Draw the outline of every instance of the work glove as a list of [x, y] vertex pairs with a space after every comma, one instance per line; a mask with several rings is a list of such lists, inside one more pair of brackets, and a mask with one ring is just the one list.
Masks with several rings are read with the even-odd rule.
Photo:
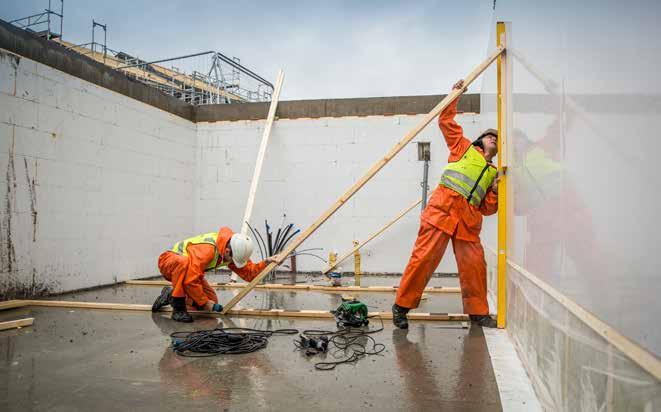
[[213, 306], [212, 311], [215, 312], [222, 312], [223, 308], [224, 307], [220, 304], [216, 303]]

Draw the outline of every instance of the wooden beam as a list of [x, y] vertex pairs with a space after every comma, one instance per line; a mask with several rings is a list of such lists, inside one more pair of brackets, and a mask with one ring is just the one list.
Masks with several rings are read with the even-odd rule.
[[[279, 70], [277, 76], [275, 87], [265, 125], [253, 175], [243, 218], [241, 224], [241, 228], [240, 233], [247, 235], [249, 222], [251, 217], [256, 193], [265, 156], [266, 150], [272, 127], [274, 121], [284, 76], [283, 70]], [[238, 279], [238, 275], [232, 272], [231, 279], [235, 283]]]
[[26, 318], [22, 319], [4, 322], [0, 322], [0, 331], [10, 329], [19, 328], [27, 326], [31, 326], [33, 324], [34, 318]]
[[27, 306], [29, 305], [27, 300], [8, 300], [10, 301], [6, 301], [0, 302], [0, 311], [5, 310]]
[[[360, 189], [389, 162], [456, 98], [466, 90], [453, 90], [415, 127], [382, 158], [373, 165], [364, 176], [355, 183], [325, 212], [309, 227], [296, 238], [285, 250], [281, 255], [286, 257], [296, 249]], [[227, 313], [273, 270], [283, 261], [281, 260], [271, 263], [236, 295], [224, 308], [223, 313]], [[505, 49], [499, 48], [473, 70], [464, 80], [465, 87], [469, 86]]]
[[512, 268], [562, 305], [572, 314], [592, 329], [605, 340], [624, 354], [658, 380], [661, 380], [661, 360], [602, 321], [575, 302], [536, 276], [526, 270], [512, 261], [508, 259], [507, 263]]
[[248, 234], [248, 226], [252, 213], [256, 193], [265, 156], [266, 150], [272, 127], [274, 121], [284, 76], [283, 70], [279, 70], [277, 76], [274, 92], [272, 97], [268, 114], [263, 132], [262, 138], [257, 157], [256, 164], [253, 175], [243, 218], [241, 225], [241, 234]]
[[[319, 291], [330, 292], [357, 292], [361, 293], [384, 292], [388, 292], [393, 293], [397, 291], [398, 286], [369, 286], [365, 287], [353, 286], [329, 286], [301, 284], [260, 284], [255, 287], [256, 289], [277, 290]], [[157, 287], [170, 286], [171, 282], [166, 281], [134, 280], [123, 282], [128, 285], [145, 286], [152, 286]], [[460, 293], [460, 287], [428, 287], [424, 289], [424, 293]], [[243, 285], [234, 283], [210, 283], [211, 287], [222, 289], [238, 289], [243, 288]]]
[[[151, 305], [139, 304], [106, 303], [92, 302], [63, 301], [45, 300], [24, 300], [24, 306], [54, 307], [69, 308], [107, 310], [125, 310], [147, 312], [151, 312]], [[246, 316], [321, 318], [334, 318], [330, 311], [311, 310], [253, 309], [237, 309], [229, 311], [227, 315]], [[466, 321], [470, 318], [466, 314], [440, 313], [409, 312], [408, 316], [409, 320], [444, 321]], [[370, 312], [368, 316], [379, 316], [384, 319], [392, 319], [392, 312]], [[193, 314], [199, 314], [219, 316], [224, 315], [217, 312], [195, 311], [189, 311]], [[164, 308], [161, 312], [171, 312], [171, 308]]]
[[364, 246], [382, 233], [410, 211], [422, 202], [422, 198], [413, 204], [402, 211], [392, 220], [383, 227], [373, 234], [366, 240], [359, 244], [355, 246], [341, 257], [332, 265], [326, 267], [322, 272], [325, 275]]

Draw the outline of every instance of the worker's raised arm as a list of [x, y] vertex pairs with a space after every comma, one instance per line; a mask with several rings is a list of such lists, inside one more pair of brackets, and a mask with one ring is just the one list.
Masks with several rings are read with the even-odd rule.
[[[446, 141], [447, 146], [450, 151], [448, 161], [453, 162], [459, 160], [463, 155], [471, 144], [471, 142], [464, 136], [462, 127], [454, 120], [454, 118], [457, 112], [457, 105], [460, 97], [457, 98], [451, 102], [439, 116], [438, 123], [442, 133]], [[463, 80], [459, 80], [453, 87], [453, 90], [463, 89], [464, 85]]]
[[262, 261], [258, 263], [255, 263], [250, 260], [249, 259], [244, 267], [240, 268], [236, 267], [235, 263], [230, 263], [228, 266], [230, 270], [231, 270], [238, 275], [244, 280], [248, 282], [252, 281], [268, 264], [266, 260]]

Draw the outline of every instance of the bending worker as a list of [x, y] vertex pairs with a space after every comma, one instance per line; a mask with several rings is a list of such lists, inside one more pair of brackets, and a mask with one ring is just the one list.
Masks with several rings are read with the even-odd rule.
[[[407, 312], [418, 307], [423, 291], [441, 260], [451, 239], [458, 267], [464, 312], [470, 315], [471, 320], [481, 326], [495, 327], [497, 323], [489, 316], [486, 281], [486, 264], [479, 236], [482, 224], [482, 215], [491, 215], [497, 212], [497, 170], [491, 162], [497, 152], [497, 130], [488, 129], [472, 142], [463, 136], [463, 129], [454, 121], [458, 97], [439, 115], [439, 126], [445, 138], [450, 154], [439, 185], [430, 198], [429, 202], [421, 216], [421, 223], [415, 245], [399, 286], [395, 303], [392, 308], [394, 325], [403, 329], [408, 328]], [[464, 83], [462, 79], [452, 87], [456, 90], [464, 89]]]
[[218, 233], [207, 233], [183, 240], [177, 243], [170, 249], [159, 256], [158, 267], [163, 277], [172, 283], [172, 287], [165, 287], [152, 306], [153, 313], [167, 305], [172, 305], [173, 310], [172, 319], [181, 322], [193, 322], [192, 316], [188, 313], [188, 309], [219, 312], [223, 310], [215, 291], [204, 278], [205, 272], [223, 267], [227, 267], [243, 279], [249, 282], [255, 277], [270, 263], [276, 261], [275, 257], [270, 257], [259, 263], [254, 263], [249, 259], [253, 250], [252, 240], [247, 236], [242, 234], [235, 234], [229, 227], [221, 227]]

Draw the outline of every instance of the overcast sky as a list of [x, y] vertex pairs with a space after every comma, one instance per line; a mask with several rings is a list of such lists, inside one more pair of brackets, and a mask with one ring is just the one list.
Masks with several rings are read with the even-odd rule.
[[[408, 95], [445, 93], [456, 79], [464, 76], [484, 58], [488, 44], [492, 21], [492, 0], [438, 1], [272, 1], [256, 2], [242, 1], [68, 0], [64, 0], [64, 40], [78, 44], [91, 41], [91, 18], [108, 25], [108, 47], [150, 60], [212, 50], [240, 58], [243, 64], [274, 83], [278, 68], [283, 68], [286, 76], [281, 98], [285, 100], [300, 99]], [[9, 20], [40, 12], [48, 6], [48, 0], [5, 0], [0, 2], [0, 19]], [[59, 0], [52, 0], [53, 10], [59, 10]], [[478, 82], [471, 90], [480, 91]]]

